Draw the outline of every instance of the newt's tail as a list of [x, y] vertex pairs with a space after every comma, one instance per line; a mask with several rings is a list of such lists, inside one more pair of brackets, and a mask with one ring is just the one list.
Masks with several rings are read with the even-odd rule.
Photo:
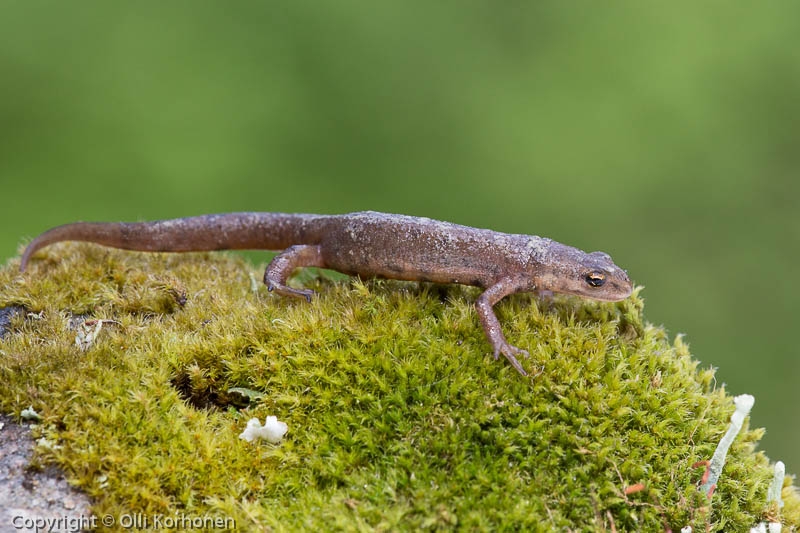
[[41, 248], [60, 241], [84, 241], [127, 250], [161, 252], [178, 252], [228, 250], [280, 250], [296, 244], [317, 244], [322, 237], [325, 222], [329, 217], [321, 215], [246, 212], [210, 215], [150, 222], [130, 223], [101, 223], [79, 222], [55, 227], [36, 237], [27, 247], [22, 256], [20, 271], [24, 271], [32, 255]]

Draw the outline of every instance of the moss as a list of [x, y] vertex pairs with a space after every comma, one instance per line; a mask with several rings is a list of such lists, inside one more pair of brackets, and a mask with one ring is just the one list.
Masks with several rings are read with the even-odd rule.
[[[438, 529], [497, 530], [676, 530], [690, 523], [697, 530], [741, 531], [779, 512], [765, 503], [773, 467], [755, 447], [763, 431], [745, 427], [732, 446], [718, 486], [710, 500], [696, 488], [704, 472], [692, 465], [710, 458], [733, 413], [732, 397], [715, 382], [713, 369], [699, 368], [684, 342], [643, 321], [640, 289], [624, 303], [604, 304], [566, 297], [540, 302], [525, 294], [506, 299], [497, 308], [509, 340], [532, 353], [523, 363], [533, 376], [524, 379], [503, 361], [494, 361], [472, 306], [476, 289], [384, 281], [332, 280], [318, 272], [304, 275], [304, 283], [320, 294], [311, 304], [271, 296], [257, 281], [262, 273], [235, 256], [220, 254], [131, 254], [91, 245], [57, 245], [40, 252], [26, 275], [17, 274], [15, 259], [0, 271], [0, 306], [21, 305], [27, 313], [14, 313], [0, 347], [0, 408], [16, 413], [31, 404], [44, 418], [39, 431], [58, 447], [39, 448], [39, 460], [61, 464], [73, 483], [95, 498], [95, 513], [226, 515], [242, 529], [395, 530]], [[288, 436], [278, 445], [245, 443], [238, 438], [248, 418], [276, 415], [290, 426]], [[780, 519], [795, 529], [800, 523], [800, 500], [787, 477]], [[84, 350], [76, 345], [74, 324], [88, 318], [105, 321], [94, 343]], [[252, 401], [234, 388], [261, 393]]]

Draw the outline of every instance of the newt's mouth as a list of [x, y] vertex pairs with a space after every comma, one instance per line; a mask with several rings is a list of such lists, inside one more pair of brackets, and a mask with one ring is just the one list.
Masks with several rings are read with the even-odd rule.
[[632, 293], [632, 288], [625, 293], [614, 295], [593, 296], [593, 298], [600, 301], [609, 302], [615, 302], [622, 301], [628, 298]]
[[604, 294], [599, 294], [596, 298], [603, 301], [614, 302], [625, 300], [633, 293], [633, 285], [627, 277], [626, 275], [624, 280], [616, 280], [612, 281], [611, 285]]
[[625, 300], [633, 293], [633, 284], [625, 271], [620, 269], [617, 266], [617, 271], [611, 280], [606, 292], [606, 294], [601, 294], [597, 296], [598, 300], [613, 302]]
[[616, 302], [625, 300], [633, 293], [633, 285], [629, 282], [624, 284], [614, 280], [614, 281], [607, 283], [602, 290], [594, 291], [586, 291], [574, 292], [573, 294], [583, 297], [605, 302]]

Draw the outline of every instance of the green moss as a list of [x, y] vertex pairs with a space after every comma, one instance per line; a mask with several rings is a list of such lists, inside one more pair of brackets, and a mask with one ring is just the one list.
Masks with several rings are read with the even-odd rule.
[[[640, 291], [624, 303], [604, 304], [565, 297], [542, 303], [526, 295], [509, 298], [497, 307], [509, 340], [532, 354], [523, 364], [533, 376], [524, 379], [504, 361], [494, 361], [471, 304], [478, 292], [470, 288], [383, 281], [334, 280], [306, 273], [304, 283], [320, 293], [311, 304], [270, 295], [257, 281], [262, 273], [237, 257], [221, 254], [162, 255], [120, 252], [90, 245], [57, 245], [42, 251], [24, 276], [17, 273], [15, 260], [0, 272], [0, 306], [24, 305], [28, 316], [14, 316], [0, 349], [0, 408], [16, 413], [31, 404], [45, 419], [40, 432], [59, 447], [40, 450], [40, 460], [60, 463], [74, 483], [95, 498], [95, 513], [217, 514], [233, 518], [240, 528], [343, 530], [497, 529], [677, 530], [690, 523], [697, 530], [743, 531], [778, 512], [765, 504], [773, 468], [755, 447], [763, 431], [744, 429], [732, 446], [718, 486], [710, 501], [696, 489], [704, 471], [693, 464], [710, 458], [733, 413], [732, 398], [715, 383], [713, 369], [699, 368], [679, 336], [671, 342], [663, 329], [643, 323]], [[290, 426], [281, 444], [249, 444], [237, 438], [248, 418], [276, 415]], [[107, 320], [95, 343], [83, 351], [75, 344], [75, 317]], [[800, 526], [800, 501], [787, 476], [780, 517], [788, 527]], [[251, 405], [236, 387], [264, 394]]]

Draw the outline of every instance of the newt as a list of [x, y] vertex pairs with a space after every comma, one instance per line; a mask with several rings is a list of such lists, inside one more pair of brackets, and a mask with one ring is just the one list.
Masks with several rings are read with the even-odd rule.
[[528, 352], [507, 342], [493, 308], [502, 298], [517, 292], [561, 293], [604, 301], [621, 301], [631, 294], [632, 284], [626, 272], [614, 264], [609, 255], [600, 251], [588, 253], [547, 238], [520, 234], [508, 234], [419, 217], [366, 211], [339, 215], [293, 214], [250, 212], [207, 215], [149, 222], [126, 223], [106, 222], [78, 222], [52, 228], [30, 241], [21, 258], [20, 271], [24, 272], [33, 254], [41, 248], [60, 241], [83, 241], [126, 250], [157, 252], [181, 252], [227, 250], [271, 250], [280, 252], [267, 266], [263, 279], [267, 289], [283, 296], [311, 299], [315, 291], [288, 287], [287, 280], [294, 270], [303, 267], [320, 267], [358, 276], [476, 286], [485, 289], [475, 302], [479, 319], [497, 361], [501, 353], [521, 375], [528, 375], [515, 356], [528, 356]]

